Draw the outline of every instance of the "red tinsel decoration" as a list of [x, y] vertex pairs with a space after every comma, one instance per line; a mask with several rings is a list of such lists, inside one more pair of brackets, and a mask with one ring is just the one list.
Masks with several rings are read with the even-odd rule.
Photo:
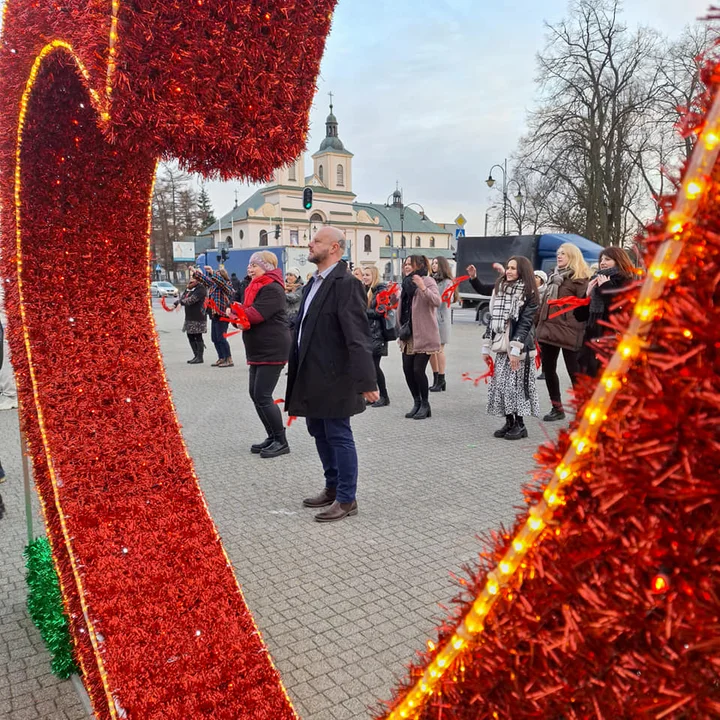
[[[159, 157], [178, 157], [184, 169], [260, 181], [303, 151], [315, 81], [335, 0], [225, 0], [112, 2], [13, 0], [5, 9], [0, 58], [0, 232], [11, 345], [25, 431], [79, 663], [97, 718], [189, 718], [285, 720], [295, 715], [248, 610], [201, 493], [177, 423], [166, 425], [174, 411], [162, 365], [149, 301], [148, 213], [156, 163]], [[145, 292], [127, 293], [127, 277], [147, 277]], [[22, 97], [27, 84], [24, 128], [17, 146]], [[47, 320], [47, 297], [53, 297], [52, 323]]]
[[[716, 166], [692, 223], [683, 232], [683, 252], [665, 288], [648, 338], [601, 425], [596, 447], [580, 456], [580, 473], [538, 544], [534, 546], [487, 618], [480, 639], [458, 658], [414, 717], [424, 720], [544, 719], [561, 720], [611, 720], [628, 718], [705, 720], [720, 717], [720, 446], [718, 431], [720, 401], [720, 167]], [[458, 624], [526, 518], [523, 513], [510, 529], [490, 534], [477, 566], [467, 568], [469, 577], [456, 599], [456, 610], [438, 629], [439, 640], [414, 663], [397, 693], [400, 697], [423, 673]], [[524, 490], [526, 505], [535, 504], [569, 445], [569, 433], [562, 430], [557, 441], [543, 445], [536, 455], [540, 468]], [[607, 358], [627, 324], [638, 290], [631, 286], [622, 295], [622, 306], [610, 319], [614, 331], [597, 344]], [[647, 262], [667, 236], [665, 228], [656, 228], [645, 241]], [[587, 379], [576, 388], [578, 415], [597, 382]], [[703, 78], [720, 82], [720, 68], [708, 68]]]

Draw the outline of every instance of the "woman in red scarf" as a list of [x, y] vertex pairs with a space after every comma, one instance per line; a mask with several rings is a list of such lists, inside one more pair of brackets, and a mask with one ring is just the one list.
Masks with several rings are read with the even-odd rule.
[[288, 360], [291, 343], [291, 339], [286, 310], [285, 284], [282, 273], [277, 267], [277, 256], [269, 251], [255, 252], [250, 259], [248, 271], [251, 280], [245, 291], [242, 307], [250, 327], [244, 328], [243, 337], [249, 371], [249, 393], [259, 417], [267, 432], [267, 438], [262, 442], [251, 446], [251, 452], [258, 454], [263, 458], [271, 458], [286, 454], [290, 451], [287, 441], [281, 410], [273, 401], [273, 394], [281, 373]]

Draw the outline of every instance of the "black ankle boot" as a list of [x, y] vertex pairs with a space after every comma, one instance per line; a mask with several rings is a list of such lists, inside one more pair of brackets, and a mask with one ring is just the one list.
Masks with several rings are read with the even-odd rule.
[[405, 414], [405, 417], [409, 419], [413, 418], [420, 409], [421, 405], [421, 400], [419, 397], [415, 399], [415, 403], [413, 407], [409, 412]]
[[494, 432], [493, 434], [495, 438], [504, 438], [507, 434], [515, 425], [515, 420], [514, 415], [506, 415], [506, 421], [504, 426]]
[[259, 453], [261, 458], [272, 458], [281, 456], [290, 452], [289, 446], [287, 442], [285, 432], [284, 432], [279, 436], [274, 438], [270, 445], [263, 449]]
[[263, 450], [269, 447], [274, 441], [274, 437], [267, 437], [263, 442], [251, 445], [251, 453], [255, 454], [259, 454]]
[[381, 395], [379, 399], [371, 404], [371, 407], [384, 407], [389, 406], [390, 402], [388, 395]]
[[446, 391], [446, 382], [444, 374], [438, 374], [437, 380], [434, 386], [430, 387], [430, 392], [437, 392]]
[[529, 437], [522, 416], [514, 415], [514, 426], [508, 431], [504, 437], [507, 440], [516, 440]]
[[436, 391], [436, 388], [438, 384], [439, 373], [433, 371], [433, 381], [430, 387], [430, 391]]
[[543, 421], [557, 421], [565, 419], [565, 414], [562, 405], [553, 405], [551, 411], [543, 417]]
[[426, 400], [422, 400], [420, 407], [416, 414], [412, 418], [418, 420], [426, 419], [431, 417], [431, 408], [429, 402]]

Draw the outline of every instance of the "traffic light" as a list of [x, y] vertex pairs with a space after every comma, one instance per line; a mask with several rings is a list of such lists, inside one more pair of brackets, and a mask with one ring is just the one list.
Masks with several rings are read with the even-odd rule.
[[276, 223], [274, 236], [276, 240], [280, 238], [281, 228], [281, 227], [278, 223], [277, 225]]
[[313, 190], [309, 187], [305, 187], [303, 191], [303, 206], [305, 210], [309, 210], [312, 208], [313, 198]]
[[228, 255], [228, 250], [226, 248], [222, 248], [221, 250], [220, 259], [221, 257], [221, 262], [225, 263], [227, 261], [229, 254]]

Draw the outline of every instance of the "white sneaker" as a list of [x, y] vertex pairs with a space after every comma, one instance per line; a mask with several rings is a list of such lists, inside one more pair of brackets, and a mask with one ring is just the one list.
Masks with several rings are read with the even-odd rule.
[[0, 395], [0, 411], [5, 410], [10, 410], [18, 408], [17, 397], [8, 396], [4, 395]]

